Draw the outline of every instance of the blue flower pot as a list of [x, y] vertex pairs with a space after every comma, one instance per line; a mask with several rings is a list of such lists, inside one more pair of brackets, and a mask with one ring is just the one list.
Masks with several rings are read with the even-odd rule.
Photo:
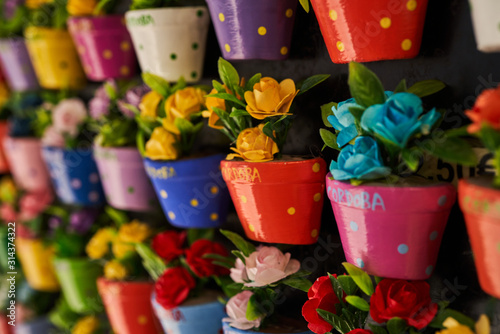
[[231, 327], [227, 322], [223, 322], [223, 333], [226, 334], [266, 334], [270, 333], [293, 334], [315, 334], [308, 330], [304, 331], [301, 329], [294, 329], [290, 326], [286, 324], [279, 326], [272, 326], [272, 328], [267, 327], [265, 332], [258, 331], [252, 330], [243, 330]]
[[32, 321], [20, 324], [16, 324], [14, 334], [37, 334], [52, 333], [56, 329], [49, 320], [48, 318], [42, 317], [43, 318], [38, 318]]
[[44, 147], [42, 150], [43, 157], [49, 170], [53, 186], [60, 201], [66, 204], [80, 205], [85, 206], [97, 206], [105, 203], [105, 198], [101, 184], [96, 164], [94, 160], [92, 150], [69, 150], [53, 147]]
[[174, 334], [220, 334], [222, 330], [222, 318], [225, 317], [225, 306], [217, 300], [207, 303], [190, 305], [189, 299], [186, 306], [180, 306], [174, 309], [167, 310], [157, 303], [155, 297], [155, 293], [152, 296], [152, 304], [156, 315], [160, 321], [165, 333]]
[[220, 163], [226, 156], [222, 154], [218, 154], [200, 158], [171, 161], [155, 161], [148, 158], [144, 159], [146, 171], [151, 180], [164, 212], [171, 224], [181, 228], [215, 228], [225, 221], [229, 202], [229, 194], [220, 170]]

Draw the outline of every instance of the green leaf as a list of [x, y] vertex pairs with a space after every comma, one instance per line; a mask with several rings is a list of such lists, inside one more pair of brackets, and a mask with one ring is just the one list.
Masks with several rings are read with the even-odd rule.
[[213, 80], [212, 83], [213, 86], [217, 92], [222, 93], [220, 92], [225, 93], [226, 91], [226, 90], [221, 83], [220, 84], [217, 80]]
[[106, 213], [117, 226], [120, 226], [128, 222], [129, 222], [128, 216], [123, 212], [113, 208], [109, 206], [106, 206], [105, 211]]
[[336, 150], [340, 151], [340, 147], [337, 144], [337, 136], [330, 131], [326, 129], [321, 128], [320, 131], [320, 135], [325, 145]]
[[325, 126], [331, 128], [333, 127], [329, 121], [328, 121], [327, 117], [334, 114], [332, 110], [332, 107], [337, 107], [338, 104], [334, 102], [331, 102], [327, 104], [321, 106], [321, 112], [322, 120]]
[[337, 280], [343, 290], [348, 295], [353, 295], [357, 292], [358, 288], [358, 287], [354, 281], [350, 276], [346, 275], [341, 275], [337, 277]]
[[462, 127], [448, 130], [445, 133], [446, 136], [450, 138], [453, 137], [462, 137], [469, 136], [469, 134], [467, 130], [468, 126], [468, 125]]
[[351, 106], [350, 108], [349, 106], [349, 111], [353, 116], [357, 122], [359, 124], [361, 121], [362, 116], [366, 108], [360, 107]]
[[155, 91], [161, 95], [167, 98], [170, 94], [169, 93], [170, 84], [166, 80], [161, 77], [148, 72], [144, 72], [146, 73], [142, 73], [142, 78], [145, 84]]
[[183, 118], [178, 117], [178, 118], [175, 119], [174, 124], [179, 130], [182, 136], [187, 135], [194, 133], [194, 125], [189, 121]]
[[346, 301], [350, 304], [359, 309], [366, 312], [370, 311], [370, 307], [369, 303], [362, 298], [358, 296], [351, 295], [346, 297]]
[[402, 319], [397, 317], [394, 317], [387, 322], [387, 329], [389, 333], [390, 334], [403, 334], [407, 327], [405, 320]]
[[333, 289], [339, 301], [343, 304], [344, 292], [344, 291], [341, 286], [337, 279], [333, 275], [329, 274], [328, 275], [332, 284]]
[[386, 330], [382, 327], [370, 324], [368, 324], [368, 325], [374, 334], [388, 334]]
[[356, 284], [363, 292], [369, 296], [373, 294], [374, 290], [373, 283], [369, 275], [361, 269], [349, 263], [345, 262], [344, 261], [343, 265], [347, 272], [351, 277]]
[[241, 251], [236, 250], [232, 250], [231, 253], [241, 260], [244, 264], [246, 261], [246, 260], [244, 256]]
[[115, 88], [108, 82], [107, 81], [104, 85], [104, 90], [105, 88], [106, 93], [111, 100], [115, 100], [118, 98], [117, 94], [118, 94]]
[[239, 86], [240, 79], [238, 73], [234, 67], [227, 61], [220, 57], [218, 61], [218, 70], [220, 77], [223, 82], [231, 91], [235, 92], [238, 90], [235, 88]]
[[265, 314], [261, 312], [259, 307], [259, 303], [257, 299], [257, 295], [255, 294], [250, 297], [250, 298], [247, 305], [246, 318], [251, 321], [256, 320], [264, 316]]
[[135, 245], [135, 249], [142, 259], [143, 265], [146, 270], [155, 282], [165, 271], [167, 267], [163, 259], [158, 256], [149, 246], [142, 243], [138, 243]]
[[494, 152], [500, 147], [500, 132], [487, 125], [483, 125], [480, 130], [479, 135], [483, 143], [488, 150]]
[[168, 94], [171, 94], [179, 90], [183, 89], [187, 87], [187, 84], [183, 76], [181, 76], [178, 80], [176, 84], [170, 89], [170, 93]]
[[257, 73], [249, 79], [245, 86], [245, 91], [252, 91], [255, 84], [259, 82], [262, 76], [261, 73]]
[[385, 92], [382, 84], [378, 77], [370, 70], [360, 63], [354, 62], [349, 63], [349, 77], [348, 82], [350, 90], [352, 96], [359, 105], [366, 108], [376, 104], [382, 104], [385, 102], [386, 98]]
[[317, 74], [319, 75], [314, 75], [308, 78], [303, 81], [300, 88], [299, 87], [300, 92], [296, 95], [301, 95], [327, 79], [331, 76], [327, 74]]
[[291, 287], [302, 291], [307, 293], [313, 284], [307, 279], [303, 278], [288, 278], [283, 280], [282, 279], [281, 283]]
[[384, 279], [383, 277], [375, 276], [374, 275], [375, 282], [377, 285]]
[[472, 148], [467, 141], [457, 137], [444, 137], [437, 140], [431, 141], [432, 145], [426, 145], [421, 148], [430, 154], [435, 156], [443, 160], [450, 162], [458, 163], [465, 166], [476, 166], [477, 162], [477, 158]]
[[308, 14], [310, 9], [309, 4], [309, 0], [299, 0], [299, 1], [303, 8]]
[[449, 317], [453, 318], [460, 323], [472, 329], [476, 328], [475, 327], [475, 321], [469, 317], [460, 312], [456, 311], [452, 309], [442, 309], [435, 317], [428, 326], [432, 328], [439, 329], [444, 329], [443, 322]]
[[431, 95], [436, 93], [440, 91], [446, 87], [445, 83], [439, 80], [425, 80], [416, 83], [410, 87], [407, 91], [416, 95], [422, 98], [423, 97]]
[[422, 153], [420, 149], [416, 147], [411, 147], [413, 148], [404, 148], [401, 153], [402, 153], [401, 157], [405, 163], [411, 171], [416, 172], [419, 166], [420, 160], [421, 155], [422, 157]]
[[233, 109], [233, 111], [228, 115], [231, 117], [250, 116], [250, 115], [246, 110], [238, 109]]
[[318, 314], [326, 321], [331, 325], [339, 332], [343, 334], [347, 334], [350, 330], [350, 327], [348, 323], [343, 319], [337, 315], [327, 311], [319, 309], [317, 309]]
[[193, 228], [187, 230], [187, 236], [188, 244], [191, 245], [196, 241], [201, 239], [212, 240], [213, 240], [215, 232], [215, 230], [210, 228], [202, 229], [204, 228], [197, 229]]
[[235, 233], [230, 231], [224, 230], [220, 230], [220, 232], [234, 244], [238, 250], [240, 250], [243, 254], [243, 255], [247, 257], [252, 253], [256, 251], [256, 249], [254, 245], [248, 242], [242, 238], [242, 237]]
[[145, 142], [144, 133], [140, 128], [137, 132], [136, 137], [137, 147], [142, 157], [143, 156], [144, 158], [145, 154]]
[[277, 139], [274, 135], [273, 130], [273, 124], [271, 122], [267, 122], [263, 128], [263, 133], [272, 139], [273, 139], [276, 143]]
[[394, 93], [407, 92], [407, 86], [406, 79], [402, 79], [397, 86], [394, 91]]
[[211, 94], [206, 96], [207, 97], [213, 97], [223, 99], [234, 103], [244, 108], [246, 108], [247, 105], [243, 102], [237, 98], [232, 94], [224, 93], [219, 93], [215, 94]]

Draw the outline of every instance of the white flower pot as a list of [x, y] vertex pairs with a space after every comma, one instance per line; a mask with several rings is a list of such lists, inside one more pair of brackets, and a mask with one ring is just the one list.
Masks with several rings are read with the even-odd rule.
[[480, 51], [487, 52], [500, 52], [500, 1], [496, 0], [471, 0], [470, 2], [472, 18], [477, 47]]
[[126, 13], [127, 26], [132, 38], [136, 53], [138, 57], [142, 72], [150, 72], [160, 76], [171, 82], [175, 82], [182, 76], [188, 82], [196, 82], [201, 78], [202, 74], [209, 20], [209, 15], [207, 7], [194, 7], [162, 8], [130, 11]]

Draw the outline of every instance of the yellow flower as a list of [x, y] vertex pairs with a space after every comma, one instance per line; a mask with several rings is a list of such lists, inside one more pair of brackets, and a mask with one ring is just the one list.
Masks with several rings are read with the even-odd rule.
[[0, 83], [0, 107], [2, 107], [7, 101], [9, 97], [9, 91], [7, 87], [4, 83]]
[[17, 194], [17, 190], [12, 178], [8, 177], [3, 177], [0, 181], [0, 201], [12, 204], [16, 204]]
[[92, 15], [94, 14], [94, 10], [98, 3], [98, 1], [96, 0], [68, 0], [67, 5], [67, 10], [70, 15], [75, 16], [87, 16]]
[[133, 221], [127, 224], [122, 225], [119, 230], [118, 235], [119, 240], [130, 243], [139, 243], [144, 241], [152, 235], [152, 231], [150, 227], [146, 224], [137, 220], [133, 220]]
[[127, 254], [135, 252], [135, 246], [131, 244], [123, 242], [118, 238], [113, 242], [112, 247], [112, 252], [115, 257], [119, 259], [122, 259], [127, 256]]
[[[475, 334], [470, 328], [466, 326], [461, 324], [452, 317], [448, 317], [443, 323], [443, 325], [446, 329], [438, 332], [435, 334]], [[490, 323], [488, 317], [484, 315], [481, 315], [478, 321], [475, 326], [476, 334], [490, 334]]]
[[[213, 108], [218, 108], [225, 111], [225, 100], [219, 98], [213, 97], [206, 97], [206, 104], [207, 110], [203, 111], [201, 115], [205, 118], [208, 118], [208, 125], [215, 129], [223, 129], [223, 126], [215, 124], [219, 121], [219, 117], [213, 110]], [[208, 94], [218, 94], [217, 90], [215, 88]], [[227, 87], [225, 91], [228, 91]]]
[[163, 96], [155, 91], [150, 91], [142, 97], [141, 104], [140, 102], [139, 108], [141, 112], [139, 117], [149, 120], [155, 120], [157, 116], [157, 112], [158, 106], [162, 100]]
[[127, 269], [119, 262], [114, 260], [106, 263], [104, 267], [104, 274], [105, 278], [112, 280], [121, 280], [125, 279], [128, 274]]
[[204, 103], [205, 103], [204, 98], [205, 92], [199, 88], [187, 87], [176, 92], [168, 97], [165, 104], [165, 109], [166, 117], [163, 121], [163, 127], [167, 130], [175, 134], [180, 134], [180, 132], [175, 125], [175, 119], [180, 118], [190, 120], [190, 116], [195, 113], [200, 112]]
[[99, 259], [105, 256], [109, 251], [109, 243], [111, 243], [115, 237], [114, 229], [110, 228], [103, 228], [98, 230], [88, 243], [86, 247], [86, 252], [88, 256], [92, 259]]
[[30, 9], [36, 9], [40, 7], [42, 5], [46, 3], [51, 3], [54, 1], [52, 0], [26, 0], [25, 5]]
[[177, 141], [176, 136], [162, 127], [158, 127], [154, 129], [154, 130], [150, 138], [146, 144], [146, 150], [145, 155], [149, 158], [155, 160], [173, 160], [178, 159], [179, 153], [175, 145]]
[[252, 91], [245, 92], [244, 96], [247, 103], [246, 109], [250, 114], [253, 117], [261, 120], [267, 117], [278, 116], [284, 115], [288, 113], [294, 98], [300, 92], [296, 89], [294, 81], [290, 79], [286, 79], [279, 83], [274, 79], [269, 77], [265, 77], [255, 84]]
[[99, 319], [94, 316], [86, 316], [82, 318], [78, 320], [78, 321], [73, 328], [71, 332], [73, 334], [93, 334], [99, 327]]
[[229, 154], [226, 159], [231, 160], [236, 157], [238, 157], [250, 162], [261, 162], [273, 160], [273, 155], [279, 152], [277, 145], [272, 139], [263, 133], [264, 124], [258, 125], [258, 127], [246, 129], [239, 134], [236, 144], [236, 148], [230, 148], [237, 154]]

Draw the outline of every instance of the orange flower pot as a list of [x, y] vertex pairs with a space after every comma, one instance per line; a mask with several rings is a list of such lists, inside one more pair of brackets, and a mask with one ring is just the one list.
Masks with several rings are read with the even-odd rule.
[[4, 140], [8, 135], [8, 123], [5, 121], [0, 121], [0, 173], [5, 173], [9, 172], [9, 167], [4, 151], [3, 144]]
[[481, 286], [484, 291], [497, 298], [500, 298], [500, 268], [498, 265], [500, 262], [500, 190], [491, 188], [492, 178], [488, 177], [479, 177], [465, 180], [463, 178], [459, 183], [459, 203], [464, 215], [470, 240], [474, 254], [475, 262]]
[[228, 187], [242, 225], [248, 238], [261, 242], [304, 245], [313, 244], [317, 241], [320, 227], [325, 185], [326, 164], [324, 160], [320, 158], [309, 159], [293, 158], [289, 160], [264, 162], [226, 161], [221, 161], [222, 175]]

